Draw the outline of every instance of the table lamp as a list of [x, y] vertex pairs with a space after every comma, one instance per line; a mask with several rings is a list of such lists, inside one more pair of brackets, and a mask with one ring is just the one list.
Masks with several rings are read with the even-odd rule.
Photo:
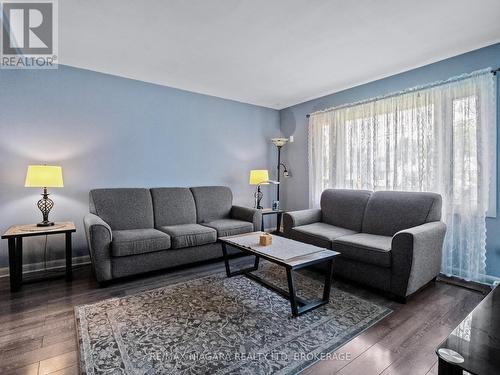
[[262, 209], [261, 203], [262, 197], [263, 199], [263, 194], [261, 190], [261, 185], [276, 184], [280, 184], [275, 181], [269, 180], [269, 175], [268, 170], [250, 170], [249, 185], [256, 185], [257, 189], [254, 195], [255, 199], [255, 208]]
[[47, 219], [50, 211], [53, 207], [54, 203], [48, 196], [47, 187], [63, 187], [62, 168], [59, 166], [33, 165], [28, 166], [25, 184], [25, 187], [36, 187], [43, 188], [42, 198], [37, 202], [37, 206], [42, 213], [43, 221], [37, 224], [37, 226], [41, 227], [51, 226], [55, 224]]

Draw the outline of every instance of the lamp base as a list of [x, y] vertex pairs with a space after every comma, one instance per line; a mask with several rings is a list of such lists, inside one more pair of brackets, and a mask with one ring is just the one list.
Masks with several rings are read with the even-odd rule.
[[48, 197], [48, 193], [47, 188], [43, 189], [42, 199], [41, 199], [37, 202], [37, 206], [40, 210], [42, 214], [42, 222], [38, 223], [36, 227], [46, 227], [53, 226], [54, 222], [49, 221], [48, 218], [50, 210], [54, 207], [54, 202]]
[[263, 192], [262, 194], [261, 189], [260, 185], [261, 184], [257, 185], [257, 190], [255, 194], [254, 193], [255, 201], [255, 208], [258, 209], [263, 209], [263, 207], [261, 205], [261, 201], [263, 197]]
[[44, 221], [43, 222], [37, 223], [37, 227], [44, 227], [53, 226], [54, 224], [54, 222]]

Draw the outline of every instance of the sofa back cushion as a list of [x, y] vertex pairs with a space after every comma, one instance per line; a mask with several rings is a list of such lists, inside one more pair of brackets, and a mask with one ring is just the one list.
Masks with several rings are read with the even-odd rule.
[[362, 231], [365, 233], [388, 236], [392, 236], [399, 231], [423, 224], [429, 222], [441, 220], [441, 210], [442, 202], [440, 194], [420, 192], [380, 191], [373, 193], [368, 202], [363, 223]]
[[196, 204], [197, 220], [198, 223], [204, 223], [219, 219], [229, 218], [231, 209], [233, 196], [230, 188], [223, 186], [204, 186], [202, 187], [192, 187], [191, 190]]
[[149, 228], [154, 228], [152, 199], [149, 189], [139, 188], [109, 188], [107, 189], [95, 189], [90, 191], [90, 212], [102, 218], [105, 222], [109, 224], [112, 230], [142, 229]]
[[170, 187], [168, 188], [151, 188], [151, 194], [153, 203], [155, 227], [169, 226], [183, 224], [196, 224], [196, 208], [194, 199], [190, 189], [188, 188], [182, 188]]
[[336, 226], [346, 228], [357, 232], [361, 231], [363, 219], [367, 203], [372, 193], [371, 191], [361, 190], [337, 189], [328, 189], [322, 192], [320, 204], [322, 215], [322, 222]]

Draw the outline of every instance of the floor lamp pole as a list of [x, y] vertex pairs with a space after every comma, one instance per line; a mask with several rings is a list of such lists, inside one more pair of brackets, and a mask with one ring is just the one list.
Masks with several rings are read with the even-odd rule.
[[278, 155], [277, 174], [277, 183], [278, 181], [277, 188], [277, 201], [279, 206], [280, 198], [280, 177], [281, 159], [281, 147], [283, 146], [277, 146], [278, 151]]

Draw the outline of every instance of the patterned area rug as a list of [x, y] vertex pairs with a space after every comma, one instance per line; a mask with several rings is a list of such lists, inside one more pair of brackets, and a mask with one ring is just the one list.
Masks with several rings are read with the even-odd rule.
[[[121, 298], [108, 299], [94, 304], [75, 307], [80, 348], [81, 372], [88, 374], [282, 374], [297, 373], [321, 359], [390, 313], [390, 309], [362, 299], [336, 288], [332, 288], [330, 303], [296, 318], [291, 317], [289, 301], [244, 276], [228, 278], [222, 273]], [[319, 298], [323, 288], [320, 282], [299, 272], [295, 277], [299, 290], [298, 294], [305, 298]], [[265, 263], [257, 273], [286, 289], [286, 278], [283, 268]]]

